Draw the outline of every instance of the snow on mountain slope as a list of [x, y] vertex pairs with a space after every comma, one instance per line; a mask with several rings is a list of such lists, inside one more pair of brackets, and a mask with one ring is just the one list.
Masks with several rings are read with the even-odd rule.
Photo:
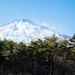
[[13, 40], [15, 42], [23, 42], [27, 44], [28, 43], [32, 40], [37, 40], [38, 38], [43, 39], [46, 37], [50, 37], [54, 35], [59, 38], [62, 39], [68, 37], [66, 35], [62, 35], [51, 30], [44, 26], [40, 25], [37, 24], [32, 22], [32, 21], [21, 19], [23, 20], [16, 20], [8, 24], [4, 25], [0, 27], [0, 38], [3, 39], [4, 39], [4, 38]]

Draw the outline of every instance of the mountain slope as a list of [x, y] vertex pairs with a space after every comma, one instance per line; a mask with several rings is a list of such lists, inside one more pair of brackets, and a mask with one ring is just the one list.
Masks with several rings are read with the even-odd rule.
[[23, 42], [27, 44], [28, 43], [32, 40], [37, 40], [38, 38], [43, 39], [46, 37], [50, 37], [54, 35], [59, 38], [61, 39], [66, 38], [68, 37], [66, 35], [62, 35], [51, 30], [44, 26], [40, 25], [37, 24], [32, 22], [32, 21], [21, 19], [23, 20], [16, 20], [10, 23], [0, 27], [0, 35], [1, 39], [5, 39], [4, 38], [13, 40], [15, 42]]

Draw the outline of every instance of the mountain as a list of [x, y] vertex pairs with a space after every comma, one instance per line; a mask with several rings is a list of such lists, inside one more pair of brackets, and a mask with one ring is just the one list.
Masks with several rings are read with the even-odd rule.
[[21, 20], [16, 20], [8, 24], [4, 25], [0, 27], [0, 38], [3, 39], [4, 39], [4, 38], [13, 40], [15, 42], [19, 42], [17, 43], [22, 42], [23, 42], [27, 44], [28, 42], [29, 44], [31, 40], [37, 40], [38, 38], [43, 39], [46, 37], [50, 37], [54, 35], [60, 39], [63, 39], [69, 37], [63, 34], [58, 33], [52, 30], [47, 27], [40, 25], [28, 20], [23, 19]]

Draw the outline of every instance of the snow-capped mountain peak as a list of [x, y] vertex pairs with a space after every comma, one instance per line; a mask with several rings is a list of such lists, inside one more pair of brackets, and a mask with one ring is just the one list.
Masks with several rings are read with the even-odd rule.
[[8, 24], [4, 25], [0, 27], [0, 35], [1, 39], [5, 39], [4, 38], [13, 40], [15, 42], [23, 42], [27, 44], [28, 42], [29, 44], [31, 40], [37, 40], [38, 38], [43, 39], [46, 37], [50, 37], [54, 35], [59, 38], [64, 39], [62, 38], [68, 37], [66, 35], [62, 35], [51, 30], [44, 26], [40, 25], [28, 20], [23, 19], [21, 20], [16, 20]]

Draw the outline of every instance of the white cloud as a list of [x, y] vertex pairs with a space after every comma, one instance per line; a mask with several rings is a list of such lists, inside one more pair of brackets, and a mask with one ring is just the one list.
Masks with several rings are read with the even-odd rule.
[[41, 25], [46, 26], [48, 25], [46, 24], [48, 23], [44, 22], [42, 23], [41, 24]]
[[64, 33], [64, 31], [63, 27], [56, 24], [51, 24], [47, 22], [42, 22], [41, 25], [44, 26], [45, 26], [52, 30], [60, 33]]
[[55, 26], [52, 24], [50, 24], [46, 22], [42, 22], [41, 25], [44, 26], [45, 26], [53, 30], [55, 30]]

